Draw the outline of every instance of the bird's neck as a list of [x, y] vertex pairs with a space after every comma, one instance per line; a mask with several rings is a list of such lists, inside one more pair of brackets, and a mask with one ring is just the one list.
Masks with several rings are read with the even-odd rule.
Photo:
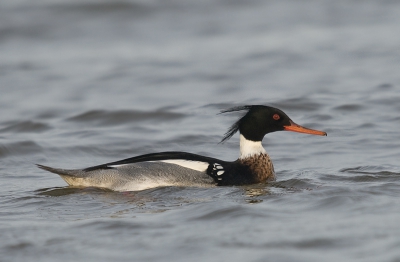
[[267, 153], [263, 147], [261, 141], [253, 141], [246, 139], [241, 133], [240, 135], [240, 155], [239, 159], [243, 159], [250, 158], [250, 157], [262, 154], [267, 154]]

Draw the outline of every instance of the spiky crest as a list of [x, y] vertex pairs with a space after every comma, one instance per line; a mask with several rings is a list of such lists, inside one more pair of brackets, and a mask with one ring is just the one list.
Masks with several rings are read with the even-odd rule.
[[[241, 117], [241, 118], [232, 125], [224, 135], [223, 139], [218, 143], [223, 143], [228, 140], [238, 131], [239, 131], [239, 127], [240, 123], [244, 116]], [[253, 106], [249, 105], [244, 105], [246, 106], [238, 106], [230, 108], [225, 110], [221, 110], [219, 114], [234, 112], [240, 111], [247, 110], [246, 114]]]

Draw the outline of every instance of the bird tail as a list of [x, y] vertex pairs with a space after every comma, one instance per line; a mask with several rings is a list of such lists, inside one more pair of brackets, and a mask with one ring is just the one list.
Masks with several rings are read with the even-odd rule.
[[78, 172], [78, 170], [69, 170], [65, 169], [53, 168], [48, 166], [37, 164], [36, 163], [37, 167], [38, 167], [42, 169], [50, 172], [53, 173], [57, 174], [61, 176], [77, 176]]
[[71, 170], [73, 169], [64, 169], [54, 168], [38, 164], [37, 165], [38, 167], [44, 170], [57, 174], [66, 182], [71, 186], [80, 186], [84, 185], [85, 181], [86, 172], [82, 171], [84, 170], [77, 169]]

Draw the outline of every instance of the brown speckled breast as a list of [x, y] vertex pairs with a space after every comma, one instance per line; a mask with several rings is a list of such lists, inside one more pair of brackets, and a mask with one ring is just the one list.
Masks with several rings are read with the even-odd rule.
[[271, 160], [268, 154], [260, 154], [244, 159], [238, 159], [237, 161], [241, 164], [248, 167], [251, 174], [250, 174], [253, 178], [255, 182], [258, 182], [271, 181], [275, 180], [275, 174], [273, 165]]

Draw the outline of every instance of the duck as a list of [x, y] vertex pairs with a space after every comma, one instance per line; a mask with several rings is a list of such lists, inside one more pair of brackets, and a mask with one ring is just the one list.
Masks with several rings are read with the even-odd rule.
[[277, 180], [273, 164], [262, 144], [264, 135], [278, 131], [289, 131], [322, 136], [327, 136], [326, 132], [312, 129], [301, 126], [292, 121], [283, 111], [277, 108], [265, 105], [244, 105], [223, 110], [219, 113], [244, 112], [242, 116], [232, 125], [224, 135], [220, 143], [225, 142], [238, 132], [240, 136], [240, 157], [234, 161], [226, 161], [211, 157], [186, 152], [172, 151], [145, 154], [108, 163], [80, 169], [67, 169], [55, 168], [39, 164], [36, 165], [42, 169], [59, 175], [69, 186], [82, 188], [91, 187], [101, 188], [116, 191], [138, 191], [151, 188], [170, 186], [193, 187], [222, 186], [240, 186], [260, 183]]

